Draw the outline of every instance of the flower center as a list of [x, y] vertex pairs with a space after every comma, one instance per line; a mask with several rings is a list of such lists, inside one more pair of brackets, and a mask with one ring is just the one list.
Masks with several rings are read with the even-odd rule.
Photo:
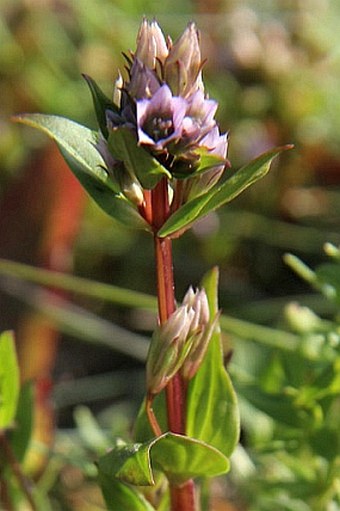
[[158, 116], [147, 120], [146, 121], [143, 126], [143, 131], [146, 133], [156, 142], [160, 140], [168, 138], [174, 131], [173, 122], [171, 117], [167, 116], [163, 117]]

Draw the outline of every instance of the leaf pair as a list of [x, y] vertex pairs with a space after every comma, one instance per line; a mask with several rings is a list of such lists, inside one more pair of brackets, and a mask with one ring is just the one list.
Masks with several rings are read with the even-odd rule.
[[120, 502], [120, 511], [129, 511], [133, 509], [149, 511], [153, 508], [144, 498], [141, 494], [128, 485], [141, 486], [155, 486], [156, 470], [165, 473], [171, 482], [179, 485], [192, 478], [203, 476], [216, 476], [227, 472], [229, 468], [229, 461], [223, 454], [216, 449], [198, 440], [185, 436], [174, 434], [169, 432], [147, 442], [118, 446], [99, 460], [99, 478], [105, 499], [110, 510], [113, 502], [117, 507], [117, 501]]
[[[117, 186], [105, 168], [104, 161], [95, 146], [98, 142], [98, 133], [65, 118], [50, 115], [36, 114], [22, 114], [14, 117], [15, 121], [23, 123], [43, 131], [55, 141], [68, 165], [87, 192], [104, 211], [112, 217], [127, 226], [149, 230], [149, 226], [139, 213], [133, 204], [121, 193], [117, 193]], [[242, 168], [221, 185], [214, 187], [204, 194], [191, 200], [182, 206], [170, 216], [158, 233], [159, 237], [173, 236], [178, 232], [189, 228], [192, 223], [237, 197], [242, 191], [261, 178], [268, 172], [272, 161], [278, 154], [293, 146], [282, 146], [274, 149], [260, 156]], [[137, 144], [134, 133], [124, 125], [111, 131], [108, 138], [109, 148], [114, 158], [123, 162], [127, 172], [138, 179], [142, 187], [146, 189], [152, 189], [162, 177], [172, 178], [169, 172], [154, 158], [145, 150]], [[220, 162], [208, 155], [202, 155], [202, 166], [200, 173]], [[94, 100], [97, 113], [98, 121], [103, 125], [104, 107], [108, 105], [102, 100]]]

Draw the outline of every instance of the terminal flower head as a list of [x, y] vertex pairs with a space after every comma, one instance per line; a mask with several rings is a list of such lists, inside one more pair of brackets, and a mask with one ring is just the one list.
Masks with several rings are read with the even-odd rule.
[[[126, 54], [126, 76], [120, 73], [116, 82], [112, 102], [105, 98], [91, 79], [87, 79], [93, 94], [95, 90], [95, 103], [101, 134], [97, 147], [103, 158], [108, 174], [115, 182], [115, 187], [143, 217], [144, 191], [152, 189], [162, 177], [166, 176], [169, 181], [174, 202], [173, 212], [188, 201], [205, 192], [217, 183], [227, 165], [227, 136], [220, 132], [215, 116], [218, 105], [216, 101], [206, 96], [202, 76], [202, 60], [199, 34], [195, 24], [191, 22], [175, 42], [169, 37], [165, 37], [157, 22], [143, 19], [137, 37], [136, 49]], [[154, 171], [154, 167], [158, 166], [156, 177], [147, 178], [148, 165], [144, 164], [143, 171], [140, 170], [140, 162], [145, 161], [150, 160], [150, 176]]]

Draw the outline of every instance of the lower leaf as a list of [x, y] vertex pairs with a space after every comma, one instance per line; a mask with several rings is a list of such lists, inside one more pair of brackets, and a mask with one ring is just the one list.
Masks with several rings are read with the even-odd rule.
[[168, 432], [143, 444], [119, 445], [100, 459], [98, 465], [100, 472], [114, 479], [118, 479], [123, 482], [139, 486], [150, 486], [155, 484], [155, 470], [159, 470], [166, 474], [167, 478], [175, 484], [181, 484], [190, 479], [197, 477], [213, 477], [225, 473], [229, 470], [229, 460], [219, 451], [210, 445], [192, 438]]
[[101, 472], [99, 476], [99, 482], [108, 511], [156, 511], [144, 497], [140, 492], [128, 485], [121, 482], [116, 479], [113, 479]]

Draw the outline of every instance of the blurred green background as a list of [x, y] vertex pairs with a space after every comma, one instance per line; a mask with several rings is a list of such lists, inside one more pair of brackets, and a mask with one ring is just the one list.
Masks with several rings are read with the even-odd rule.
[[[53, 145], [36, 131], [11, 123], [10, 116], [22, 112], [43, 112], [65, 116], [91, 127], [96, 127], [91, 98], [81, 73], [90, 74], [110, 96], [118, 68], [124, 70], [122, 51], [134, 50], [136, 34], [142, 17], [157, 18], [165, 33], [176, 39], [190, 20], [196, 21], [201, 33], [206, 91], [219, 102], [218, 119], [222, 130], [230, 133], [229, 157], [234, 169], [273, 146], [292, 142], [296, 147], [276, 160], [270, 175], [217, 214], [212, 214], [174, 244], [177, 295], [180, 300], [189, 284], [198, 284], [204, 272], [216, 263], [220, 268], [220, 304], [226, 314], [244, 321], [237, 336], [231, 329], [225, 339], [227, 352], [232, 344], [244, 370], [262, 374], [268, 355], [267, 348], [236, 342], [243, 337], [242, 330], [257, 325], [286, 330], [284, 304], [297, 299], [324, 317], [333, 318], [337, 308], [298, 279], [283, 261], [284, 252], [292, 252], [314, 267], [325, 259], [321, 248], [326, 241], [340, 245], [340, 30], [340, 3], [335, 0], [162, 0], [0, 0], [0, 256], [155, 295], [152, 239], [145, 233], [126, 231], [89, 202], [69, 176]], [[74, 428], [73, 407], [86, 402], [107, 426], [106, 412], [114, 410], [116, 429], [126, 430], [143, 391], [142, 363], [146, 339], [155, 322], [154, 314], [79, 295], [58, 296], [58, 311], [51, 296], [40, 295], [31, 285], [1, 277], [0, 328], [16, 328], [24, 378], [53, 379], [55, 400], [60, 428]], [[324, 509], [337, 511], [340, 507], [320, 507], [300, 496], [294, 508], [286, 489], [285, 497], [274, 509], [300, 511]], [[105, 346], [115, 334], [112, 324], [124, 328], [126, 350]], [[259, 501], [254, 500], [250, 509], [265, 511], [269, 505], [259, 483]], [[230, 481], [235, 500], [251, 505], [246, 492]], [[77, 497], [57, 506], [58, 496], [55, 509], [78, 509]], [[257, 432], [248, 435], [245, 421], [245, 446], [256, 444]], [[77, 494], [65, 474], [62, 484]], [[52, 316], [60, 337], [45, 319]], [[134, 343], [140, 341], [140, 353], [133, 357]], [[270, 465], [265, 466], [261, 479], [264, 485]], [[258, 362], [256, 369], [249, 367], [249, 358]], [[69, 298], [79, 309], [70, 309]], [[79, 474], [79, 489], [85, 482]]]

